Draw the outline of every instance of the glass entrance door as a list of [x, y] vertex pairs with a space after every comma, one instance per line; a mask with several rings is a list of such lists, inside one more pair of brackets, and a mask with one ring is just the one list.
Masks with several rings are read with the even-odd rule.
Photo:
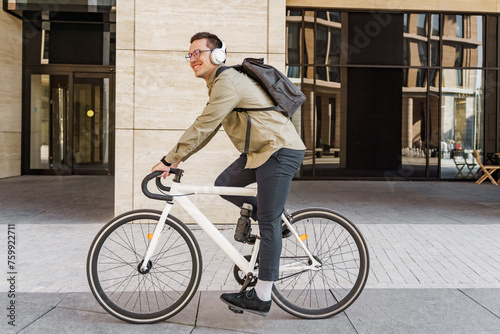
[[68, 73], [67, 75], [39, 74], [30, 74], [29, 131], [29, 156], [25, 156], [29, 162], [29, 173], [46, 174], [111, 174], [112, 164], [110, 163], [112, 143], [113, 78], [113, 74], [89, 73]]
[[80, 75], [74, 77], [73, 84], [73, 132], [72, 137], [73, 141], [72, 150], [74, 163], [73, 168], [81, 170], [98, 169], [108, 169], [109, 164], [110, 130], [110, 78], [102, 77], [90, 77], [87, 75]]
[[57, 170], [63, 172], [68, 169], [68, 159], [66, 149], [68, 134], [68, 76], [62, 75], [34, 74], [31, 77], [30, 135], [30, 169], [41, 170]]

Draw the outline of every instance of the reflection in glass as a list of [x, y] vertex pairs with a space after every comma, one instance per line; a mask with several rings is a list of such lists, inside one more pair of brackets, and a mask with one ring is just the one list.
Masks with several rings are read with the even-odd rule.
[[432, 23], [431, 30], [432, 28], [431, 35], [434, 36], [439, 36], [440, 34], [440, 16], [437, 14], [432, 14]]
[[[301, 134], [306, 147], [306, 157], [304, 161], [303, 176], [330, 176], [332, 168], [339, 168], [340, 159], [341, 129], [340, 95], [341, 91], [340, 87], [340, 83], [317, 79], [315, 85], [312, 80], [305, 79], [301, 87], [307, 98], [301, 110], [302, 114]], [[335, 72], [333, 69], [338, 67], [323, 67], [325, 73], [330, 73]]]
[[426, 87], [427, 83], [426, 79], [427, 75], [427, 71], [426, 69], [418, 68], [411, 68], [405, 70], [405, 74], [404, 78], [406, 79], [404, 82], [404, 86], [407, 87], [414, 88], [418, 88], [417, 91], [426, 91], [425, 87]]
[[415, 14], [413, 15], [417, 15], [417, 34], [421, 36], [427, 36], [427, 26], [426, 22], [427, 18], [427, 14]]
[[431, 46], [430, 50], [431, 54], [431, 66], [439, 66], [439, 45], [438, 41], [431, 41]]
[[317, 18], [325, 20], [327, 20], [327, 12], [325, 11], [317, 11]]
[[106, 167], [108, 163], [109, 141], [109, 78], [74, 78], [74, 120], [73, 143], [73, 154], [74, 162], [77, 167], [84, 165], [95, 167]]
[[456, 37], [463, 38], [464, 36], [464, 16], [462, 15], [456, 15]]
[[[427, 95], [425, 89], [419, 88], [414, 80], [410, 79], [409, 82], [413, 82], [413, 85], [403, 88], [402, 115], [402, 139], [401, 168], [399, 173], [405, 175], [399, 175], [406, 177], [421, 177], [425, 176], [426, 161], [425, 136], [427, 105]], [[418, 78], [419, 69], [409, 69], [409, 78]]]
[[[431, 92], [429, 96], [427, 92], [427, 87], [421, 87], [415, 85], [403, 87], [402, 116], [402, 147], [401, 168], [399, 171], [399, 176], [408, 177], [438, 177], [438, 134], [439, 96], [437, 90], [431, 88]], [[409, 76], [413, 78], [418, 77], [419, 71], [424, 71], [424, 76], [426, 76], [425, 70], [419, 69], [410, 69]], [[426, 129], [430, 129], [430, 138]], [[430, 165], [426, 168], [428, 160]]]
[[[318, 25], [316, 35], [316, 57], [315, 64], [326, 64], [327, 55], [328, 47], [328, 29], [326, 26], [322, 26]], [[317, 79], [322, 80], [327, 80], [326, 69], [323, 67], [317, 67], [316, 73], [317, 75]]]
[[482, 16], [444, 15], [443, 43], [442, 52], [442, 56], [443, 66], [450, 67], [478, 67], [482, 66], [483, 50], [482, 46], [483, 40]]
[[428, 142], [428, 154], [429, 158], [428, 177], [437, 178], [439, 172], [438, 168], [439, 164], [439, 115], [440, 111], [439, 100], [439, 96], [438, 89], [434, 89], [433, 90], [431, 86], [429, 97], [429, 111], [430, 115], [429, 128], [430, 137], [425, 141]]
[[[287, 45], [287, 64], [300, 64], [300, 23], [288, 22], [287, 25], [288, 32]], [[300, 72], [299, 66], [292, 65], [288, 67], [287, 76], [291, 78], [299, 78]]]
[[50, 75], [31, 75], [31, 100], [30, 115], [31, 119], [30, 132], [30, 169], [49, 169], [50, 124]]
[[429, 81], [431, 91], [438, 92], [439, 88], [439, 76], [440, 70], [436, 68], [430, 68], [429, 71], [430, 83]]
[[[482, 130], [484, 126], [483, 95], [483, 72], [480, 70], [464, 70], [465, 85], [461, 86], [450, 84], [447, 80], [443, 80], [441, 104], [441, 178], [472, 178], [477, 170], [477, 166], [471, 166], [474, 162], [473, 154], [473, 150], [481, 148], [482, 140]], [[453, 69], [443, 70], [443, 78], [448, 78], [453, 77], [455, 73]]]
[[340, 23], [341, 21], [340, 12], [327, 12], [329, 13], [329, 17], [331, 22], [335, 22]]
[[45, 75], [37, 75], [31, 75], [30, 129], [30, 169], [58, 169], [65, 168], [66, 158], [65, 147], [67, 132], [67, 76]]
[[[482, 148], [482, 141], [484, 122], [482, 72], [474, 68], [483, 66], [483, 17], [471, 15], [405, 13], [403, 17], [403, 43], [394, 47], [403, 48], [403, 66], [397, 65], [398, 70], [403, 71], [401, 111], [401, 137], [394, 140], [401, 143], [401, 166], [397, 171], [391, 170], [394, 176], [409, 178], [415, 177], [446, 178], [460, 177], [453, 157], [458, 158], [459, 154], [451, 155], [458, 141], [465, 156], [472, 147]], [[353, 69], [350, 65], [340, 66], [341, 25], [339, 12], [307, 10], [302, 18], [287, 16], [288, 37], [287, 58], [287, 72], [301, 88], [307, 99], [300, 111], [300, 118], [293, 116], [292, 121], [301, 135], [307, 148], [301, 176], [365, 176], [375, 171], [365, 171], [361, 174], [358, 170], [346, 168], [346, 157], [354, 152], [341, 152], [341, 148], [350, 147], [345, 139], [356, 137], [346, 133], [346, 119], [351, 110], [342, 100], [341, 73], [346, 79]], [[346, 93], [357, 88], [351, 86]]]

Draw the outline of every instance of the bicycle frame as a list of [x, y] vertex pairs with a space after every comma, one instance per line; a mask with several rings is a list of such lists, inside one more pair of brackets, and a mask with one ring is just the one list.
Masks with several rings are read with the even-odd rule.
[[[250, 274], [257, 277], [257, 270], [254, 269], [258, 254], [260, 243], [260, 237], [257, 238], [249, 261], [235, 248], [203, 213], [190, 200], [187, 195], [202, 194], [239, 196], [257, 196], [257, 188], [253, 187], [230, 187], [208, 186], [198, 186], [184, 185], [174, 182], [171, 187], [170, 193], [185, 211], [194, 219], [197, 224], [217, 245], [247, 276]], [[319, 270], [321, 265], [311, 254], [283, 212], [282, 218], [305, 253], [309, 258], [310, 265], [296, 264], [290, 264], [280, 267], [280, 273], [289, 271], [312, 270]], [[147, 270], [147, 265], [156, 248], [167, 218], [175, 201], [173, 199], [171, 202], [167, 202], [163, 211], [145, 255], [141, 270]]]

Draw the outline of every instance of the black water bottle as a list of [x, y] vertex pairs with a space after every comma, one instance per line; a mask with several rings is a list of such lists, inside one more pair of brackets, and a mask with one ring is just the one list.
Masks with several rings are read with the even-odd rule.
[[252, 213], [253, 208], [251, 204], [244, 203], [241, 209], [240, 213], [240, 217], [238, 220], [234, 236], [234, 239], [239, 242], [245, 242], [250, 234], [251, 228], [251, 222], [250, 218]]

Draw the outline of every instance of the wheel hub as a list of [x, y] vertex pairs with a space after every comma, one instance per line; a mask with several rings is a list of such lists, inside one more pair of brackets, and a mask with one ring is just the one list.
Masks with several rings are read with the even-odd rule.
[[139, 264], [137, 268], [139, 273], [144, 274], [142, 275], [149, 273], [149, 272], [152, 267], [152, 263], [150, 259], [148, 262], [147, 267], [143, 270], [141, 269], [144, 262], [144, 260], [142, 260]]

